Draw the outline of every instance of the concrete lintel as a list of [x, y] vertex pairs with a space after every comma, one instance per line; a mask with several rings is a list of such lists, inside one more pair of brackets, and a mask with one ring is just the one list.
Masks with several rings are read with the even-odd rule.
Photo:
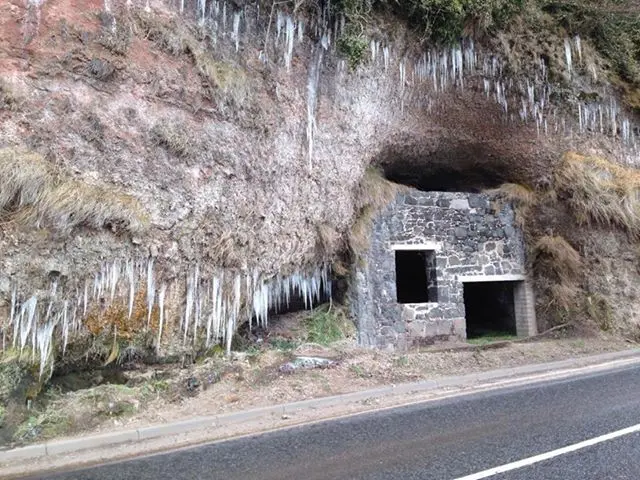
[[490, 282], [513, 281], [525, 281], [527, 276], [520, 274], [508, 274], [506, 275], [461, 275], [457, 276], [457, 280], [462, 283], [479, 282]]
[[400, 250], [403, 251], [421, 251], [425, 250], [440, 251], [442, 250], [442, 243], [438, 242], [424, 242], [426, 243], [414, 244], [390, 244], [391, 250], [396, 251]]

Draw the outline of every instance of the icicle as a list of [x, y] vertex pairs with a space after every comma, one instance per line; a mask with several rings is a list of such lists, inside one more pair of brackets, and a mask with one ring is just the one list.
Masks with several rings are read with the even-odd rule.
[[306, 131], [307, 141], [307, 151], [309, 167], [309, 171], [312, 171], [313, 161], [313, 156], [314, 138], [316, 126], [315, 119], [315, 112], [317, 104], [318, 88], [320, 72], [323, 56], [323, 48], [317, 45], [314, 59], [310, 65], [307, 86], [307, 127]]
[[199, 289], [200, 280], [199, 273], [199, 264], [196, 264], [194, 273], [193, 290], [194, 314], [194, 330], [193, 335], [195, 340], [200, 321], [200, 305], [199, 298], [200, 300]]
[[112, 302], [115, 296], [118, 280], [119, 282], [120, 268], [120, 262], [117, 260], [115, 260], [112, 265], [109, 276], [110, 298]]
[[295, 35], [295, 25], [291, 17], [287, 16], [285, 22], [285, 43], [284, 60], [285, 66], [288, 72], [290, 70], [293, 53], [293, 47]]
[[405, 59], [402, 59], [399, 64], [399, 75], [400, 89], [401, 111], [402, 113], [404, 110], [404, 95], [406, 78], [406, 74]]
[[242, 12], [238, 11], [234, 13], [233, 20], [233, 28], [232, 39], [235, 43], [235, 49], [237, 53], [239, 50], [239, 43], [240, 39], [239, 30], [240, 25], [241, 13]]
[[162, 337], [164, 322], [164, 315], [165, 317], [164, 307], [166, 291], [167, 287], [165, 283], [162, 283], [158, 295], [159, 317], [159, 324], [157, 341], [156, 350], [159, 351], [160, 346]]
[[128, 318], [131, 319], [133, 311], [135, 292], [134, 262], [132, 260], [128, 261], [126, 266], [128, 279], [129, 283], [129, 301]]
[[581, 64], [582, 62], [582, 50], [581, 39], [579, 35], [577, 35], [574, 37], [574, 41], [578, 55], [578, 59]]
[[37, 333], [37, 346], [40, 353], [40, 370], [39, 374], [41, 379], [48, 359], [51, 353], [52, 340], [55, 323], [53, 321], [47, 323], [40, 328]]
[[565, 52], [565, 56], [567, 67], [569, 73], [572, 73], [572, 59], [571, 44], [569, 39], [565, 37], [564, 44]]
[[186, 343], [193, 306], [194, 299], [193, 284], [193, 278], [190, 274], [187, 279], [187, 291], [185, 311], [183, 328], [184, 332], [183, 342]]
[[85, 316], [85, 318], [87, 314], [88, 302], [88, 280], [85, 280], [84, 292], [83, 303], [83, 316]]
[[[20, 315], [22, 320], [20, 327], [20, 351], [22, 352], [26, 344], [29, 334], [33, 328], [35, 332], [35, 316], [37, 304], [37, 298], [32, 295], [22, 306]], [[27, 316], [26, 320], [24, 317], [25, 313]]]
[[147, 328], [149, 328], [151, 319], [155, 296], [155, 278], [153, 273], [153, 269], [154, 259], [150, 258], [147, 264], [147, 322]]
[[63, 304], [63, 317], [62, 324], [63, 346], [63, 356], [66, 351], [68, 341], [69, 333], [68, 310], [68, 302], [66, 299]]
[[204, 23], [205, 19], [206, 11], [206, 0], [198, 0], [198, 5], [200, 24]]

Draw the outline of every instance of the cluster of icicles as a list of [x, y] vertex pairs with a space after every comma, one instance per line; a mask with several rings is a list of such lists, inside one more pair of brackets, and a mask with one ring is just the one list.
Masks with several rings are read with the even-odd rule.
[[[638, 133], [612, 96], [601, 91], [600, 100], [575, 102], [575, 111], [569, 115], [555, 106], [551, 100], [554, 88], [548, 80], [548, 67], [542, 58], [538, 59], [536, 72], [528, 79], [515, 80], [506, 75], [505, 63], [500, 57], [476, 48], [472, 40], [464, 40], [458, 46], [448, 49], [433, 49], [416, 58], [394, 57], [393, 44], [371, 40], [369, 66], [383, 74], [396, 76], [396, 84], [402, 110], [406, 104], [429, 109], [436, 105], [438, 93], [451, 88], [479, 90], [500, 105], [508, 121], [534, 122], [539, 134], [553, 134], [566, 135], [596, 133], [617, 137], [636, 154], [638, 145]], [[189, 16], [206, 28], [214, 42], [228, 41], [237, 52], [241, 45], [257, 42], [259, 58], [264, 62], [275, 61], [290, 70], [296, 49], [312, 37], [318, 39], [313, 45], [307, 83], [307, 122], [306, 137], [308, 160], [311, 168], [316, 127], [315, 112], [318, 99], [318, 88], [325, 51], [335, 51], [336, 41], [344, 32], [346, 22], [342, 16], [329, 22], [326, 12], [309, 24], [275, 8], [261, 10], [259, 4], [250, 4], [239, 9], [230, 2], [218, 0], [168, 0], [169, 5], [184, 15]], [[596, 70], [585, 61], [580, 37], [575, 37], [564, 41], [565, 66], [569, 76], [583, 71], [596, 80]], [[127, 5], [142, 6], [149, 9], [148, 0], [127, 0]], [[339, 72], [345, 72], [346, 62], [339, 61]], [[109, 8], [111, 0], [105, 0], [105, 8]]]
[[[48, 363], [53, 368], [52, 356], [54, 340], [58, 340], [63, 356], [73, 336], [86, 333], [85, 319], [94, 310], [104, 311], [117, 302], [125, 306], [129, 321], [134, 313], [134, 301], [142, 292], [146, 302], [147, 328], [155, 307], [158, 317], [155, 329], [158, 349], [165, 333], [184, 344], [204, 340], [207, 347], [222, 343], [229, 354], [233, 335], [241, 324], [248, 322], [250, 326], [267, 326], [269, 312], [277, 312], [288, 308], [292, 299], [302, 299], [305, 309], [310, 309], [322, 301], [331, 300], [331, 284], [329, 267], [324, 265], [286, 275], [264, 276], [256, 271], [245, 273], [220, 270], [212, 275], [204, 276], [197, 264], [183, 280], [170, 282], [158, 282], [153, 259], [143, 261], [116, 261], [105, 263], [92, 280], [65, 292], [60, 290], [57, 280], [52, 281], [50, 291], [44, 296], [29, 296], [22, 298], [15, 287], [13, 291], [8, 322], [0, 327], [2, 338], [2, 351], [12, 347], [22, 352], [28, 350], [34, 363], [39, 362], [41, 376]], [[171, 332], [164, 332], [168, 323], [168, 309], [175, 317], [170, 325], [180, 325]], [[179, 308], [167, 309], [168, 297], [178, 298]]]

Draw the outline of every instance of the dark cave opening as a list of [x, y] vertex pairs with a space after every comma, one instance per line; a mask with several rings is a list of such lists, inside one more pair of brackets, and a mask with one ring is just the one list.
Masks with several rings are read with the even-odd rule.
[[479, 193], [486, 189], [495, 188], [508, 181], [503, 172], [485, 165], [428, 165], [418, 165], [400, 160], [382, 166], [385, 178], [390, 181], [424, 191], [462, 192]]
[[408, 145], [404, 147], [397, 146], [386, 148], [374, 159], [373, 164], [380, 169], [387, 180], [423, 191], [460, 192], [479, 193], [487, 189], [496, 188], [504, 183], [518, 181], [522, 174], [518, 166], [483, 144], [471, 143], [452, 143], [431, 150], [428, 145]]

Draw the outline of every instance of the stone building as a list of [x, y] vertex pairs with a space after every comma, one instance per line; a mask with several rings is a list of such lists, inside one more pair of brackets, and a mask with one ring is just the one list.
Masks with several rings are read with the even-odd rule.
[[533, 292], [525, 274], [525, 251], [522, 231], [515, 225], [513, 209], [507, 204], [498, 206], [486, 194], [410, 191], [401, 192], [373, 221], [369, 249], [356, 267], [351, 303], [353, 313], [358, 320], [359, 342], [362, 346], [403, 349], [411, 346], [453, 340], [460, 340], [489, 333], [503, 332], [523, 336], [534, 334], [536, 330]]

